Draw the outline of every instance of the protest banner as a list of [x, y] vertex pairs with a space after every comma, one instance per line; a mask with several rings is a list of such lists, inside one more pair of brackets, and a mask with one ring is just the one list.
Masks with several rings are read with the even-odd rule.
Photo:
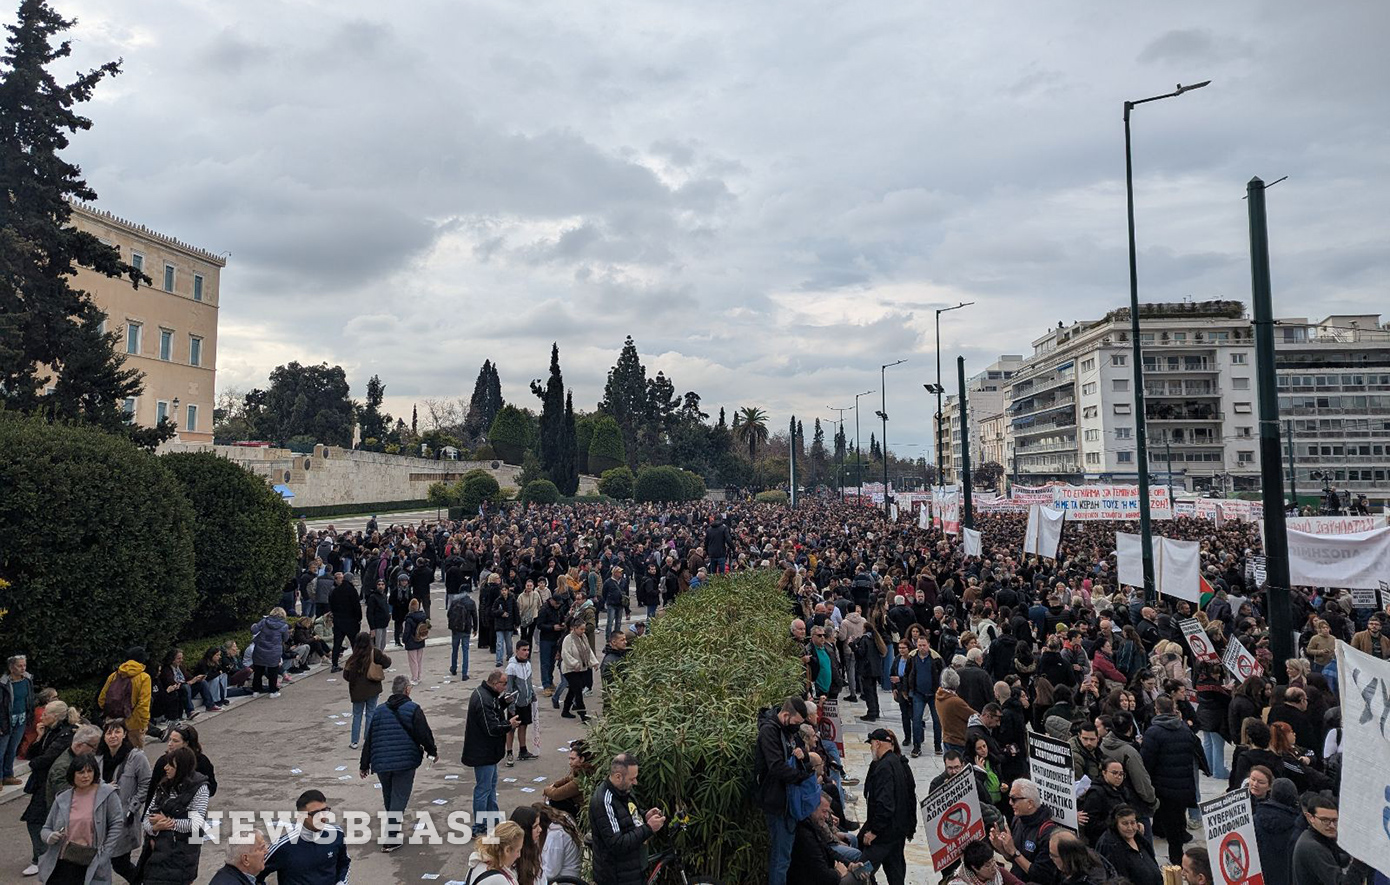
[[1298, 586], [1378, 589], [1380, 581], [1390, 572], [1390, 528], [1381, 528], [1369, 531], [1338, 535], [1318, 535], [1291, 530], [1287, 532], [1291, 585]]
[[1267, 580], [1267, 559], [1265, 555], [1251, 554], [1246, 557], [1246, 575], [1247, 581], [1253, 582], [1253, 586], [1257, 588], [1265, 584]]
[[1055, 820], [1074, 830], [1078, 829], [1077, 802], [1072, 752], [1069, 744], [1040, 734], [1028, 732], [1030, 778], [1038, 785], [1042, 803], [1052, 808]]
[[946, 491], [934, 496], [933, 505], [936, 517], [945, 534], [956, 535], [960, 532], [961, 509], [960, 493], [955, 491]]
[[1350, 588], [1349, 593], [1354, 608], [1373, 610], [1379, 608], [1380, 603], [1378, 596], [1379, 588]]
[[[1155, 536], [1153, 542], [1154, 579], [1158, 592], [1162, 595], [1183, 599], [1195, 603], [1200, 602], [1200, 542], [1178, 540]], [[1143, 587], [1142, 549], [1140, 536], [1131, 533], [1115, 532], [1117, 575], [1121, 584]]]
[[823, 740], [834, 743], [843, 757], [844, 751], [843, 733], [838, 711], [838, 700], [823, 697], [818, 704], [818, 731]]
[[[1053, 498], [1051, 507], [1067, 511], [1069, 518], [1083, 521], [1112, 520], [1139, 520], [1138, 486], [1110, 484], [1081, 486], [1059, 485], [1052, 488]], [[1152, 519], [1171, 519], [1173, 514], [1171, 501], [1166, 486], [1150, 487], [1150, 515]]]
[[1343, 733], [1338, 846], [1375, 869], [1390, 870], [1390, 836], [1385, 822], [1390, 819], [1390, 708], [1390, 663], [1356, 650], [1348, 643], [1336, 641], [1336, 659], [1341, 691]]
[[1263, 885], [1264, 880], [1253, 821], [1253, 813], [1248, 788], [1226, 793], [1210, 801], [1199, 803], [1210, 862], [1217, 882], [1226, 885]]
[[1065, 512], [1038, 505], [1030, 506], [1023, 548], [1024, 553], [1037, 555], [1048, 558], [1055, 558], [1060, 541], [1065, 521]]
[[1286, 517], [1285, 522], [1287, 530], [1320, 535], [1339, 535], [1363, 532], [1385, 527], [1387, 524], [1385, 516], [1357, 515], [1359, 516], [1328, 516]]
[[1228, 642], [1222, 661], [1226, 669], [1242, 683], [1251, 676], [1262, 675], [1263, 671], [1257, 660], [1242, 643], [1233, 638]]
[[1173, 502], [1173, 511], [1175, 517], [1192, 517], [1196, 516], [1196, 505], [1194, 501], [1180, 501]]
[[1180, 627], [1195, 659], [1199, 661], [1215, 663], [1221, 660], [1211, 643], [1210, 639], [1196, 619], [1184, 619], [1179, 622]]
[[963, 528], [962, 533], [963, 553], [967, 556], [973, 556], [978, 557], [982, 555], [982, 536], [980, 532], [969, 528]]
[[973, 768], [968, 767], [921, 801], [921, 813], [934, 869], [939, 872], [957, 860], [964, 852], [966, 845], [985, 838], [984, 823], [975, 782]]
[[1051, 506], [1053, 499], [1052, 487], [1048, 486], [1031, 487], [1018, 485], [1014, 485], [1010, 490], [1010, 498], [1015, 504], [1030, 505], [1040, 505]]

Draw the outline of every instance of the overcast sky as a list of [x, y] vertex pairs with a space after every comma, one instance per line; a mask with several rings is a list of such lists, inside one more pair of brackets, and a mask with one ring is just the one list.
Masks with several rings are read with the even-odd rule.
[[[1097, 317], [1127, 300], [1121, 103], [1210, 78], [1210, 88], [1136, 110], [1134, 124], [1141, 298], [1151, 300], [1250, 298], [1244, 184], [1252, 176], [1290, 179], [1269, 192], [1276, 312], [1282, 316], [1387, 311], [1390, 108], [1390, 6], [1383, 2], [1069, 3], [571, 2], [141, 2], [54, 0], [60, 12], [77, 16], [75, 60], [84, 66], [123, 56], [125, 71], [86, 107], [96, 125], [70, 149], [109, 211], [230, 257], [221, 282], [218, 387], [265, 385], [270, 368], [292, 360], [343, 364], [357, 396], [379, 372], [396, 415], [423, 397], [467, 397], [483, 358], [497, 361], [506, 398], [537, 406], [525, 383], [544, 374], [554, 339], [578, 407], [593, 408], [625, 335], [633, 334], [650, 373], [664, 369], [679, 391], [699, 391], [709, 412], [750, 404], [768, 409], [775, 430], [795, 411], [806, 427], [879, 384], [879, 364], [908, 358], [889, 375], [890, 446], [930, 444], [930, 408], [920, 384], [935, 380], [934, 308], [966, 299], [976, 305], [943, 317], [942, 360], [953, 388], [957, 353], [976, 371], [1004, 352], [1024, 353], [1049, 324]], [[865, 440], [879, 403], [860, 400]]]

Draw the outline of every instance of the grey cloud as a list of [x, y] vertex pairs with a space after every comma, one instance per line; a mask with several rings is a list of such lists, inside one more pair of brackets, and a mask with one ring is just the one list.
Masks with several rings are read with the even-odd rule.
[[1138, 54], [1138, 62], [1147, 64], [1170, 61], [1205, 61], [1217, 56], [1217, 44], [1209, 30], [1195, 29], [1170, 30], [1151, 42]]

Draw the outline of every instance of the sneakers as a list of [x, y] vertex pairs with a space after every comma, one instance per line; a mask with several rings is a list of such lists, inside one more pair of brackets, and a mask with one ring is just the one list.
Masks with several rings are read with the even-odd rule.
[[851, 787], [856, 786], [860, 784], [860, 778], [846, 777], [841, 780], [842, 786]]
[[548, 698], [553, 696], [555, 692], [553, 688], [543, 688], [541, 695]]
[[511, 751], [508, 751], [506, 755], [506, 767], [513, 767], [515, 763], [515, 760]]
[[403, 847], [403, 843], [393, 843], [389, 844], [381, 845], [381, 851], [388, 854], [396, 851]]
[[870, 722], [874, 722], [878, 721], [878, 717], [871, 715], [864, 715], [858, 717], [861, 721]]
[[562, 712], [560, 717], [565, 718], [572, 719], [576, 718], [575, 714], [566, 712]]
[[38, 871], [37, 865], [32, 863], [23, 870], [22, 875], [28, 877], [37, 875]]
[[350, 742], [350, 749], [356, 750], [359, 746], [358, 742]]
[[274, 691], [268, 694], [269, 698], [274, 699], [279, 698], [282, 694], [278, 691]]
[[528, 761], [540, 758], [536, 755], [523, 748], [517, 758], [521, 761]]
[[330, 668], [330, 673], [337, 673], [343, 670], [341, 666], [335, 664]]
[[921, 750], [920, 746], [914, 745], [912, 749], [910, 754], [912, 758], [919, 758], [921, 755]]
[[846, 697], [845, 700], [850, 703], [855, 703], [859, 700], [855, 695], [851, 694]]

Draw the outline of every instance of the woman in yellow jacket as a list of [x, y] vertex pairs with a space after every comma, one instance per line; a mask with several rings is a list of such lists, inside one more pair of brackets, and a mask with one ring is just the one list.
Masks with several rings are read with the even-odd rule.
[[[108, 720], [124, 718], [128, 737], [136, 748], [141, 748], [150, 719], [152, 692], [152, 680], [146, 669], [147, 656], [144, 647], [135, 647], [125, 651], [126, 660], [109, 676], [99, 694], [97, 701], [101, 717]], [[117, 680], [122, 681], [113, 693]]]

